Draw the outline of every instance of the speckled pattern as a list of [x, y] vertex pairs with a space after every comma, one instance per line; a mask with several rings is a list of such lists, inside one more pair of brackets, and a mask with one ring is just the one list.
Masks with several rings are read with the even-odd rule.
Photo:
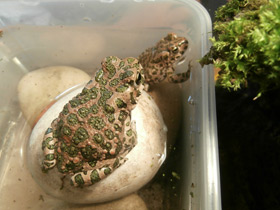
[[44, 160], [42, 166], [42, 170], [46, 172], [56, 166], [58, 170], [64, 176], [71, 175], [71, 184], [75, 186], [89, 186], [103, 179], [126, 160], [125, 155], [136, 145], [137, 140], [134, 122], [131, 122], [130, 117], [131, 112], [137, 103], [137, 99], [141, 91], [149, 85], [154, 83], [158, 83], [166, 79], [170, 82], [185, 82], [189, 77], [189, 71], [179, 74], [174, 74], [174, 70], [173, 66], [177, 63], [185, 59], [184, 54], [188, 47], [188, 42], [186, 38], [180, 37], [173, 33], [171, 33], [159, 41], [156, 46], [148, 49], [139, 56], [139, 61], [135, 58], [130, 57], [122, 60], [116, 57], [112, 56], [105, 58], [102, 62], [102, 68], [96, 73], [94, 78], [87, 84], [83, 91], [67, 103], [64, 107], [58, 118], [53, 121], [50, 127], [46, 130], [42, 144], [42, 149], [44, 153]]
[[138, 59], [145, 71], [145, 79], [147, 84], [159, 83], [167, 79], [168, 82], [177, 83], [183, 82], [189, 79], [190, 72], [190, 62], [189, 64], [189, 68], [187, 72], [182, 73], [178, 74], [174, 74], [175, 69], [173, 67], [177, 63], [185, 59], [184, 55], [188, 47], [188, 40], [183, 37], [179, 37], [173, 33], [169, 33], [166, 37], [162, 38], [154, 47], [149, 48], [144, 52], [140, 55]]
[[56, 166], [59, 172], [65, 176], [71, 174], [71, 183], [75, 186], [88, 186], [93, 184], [104, 178], [125, 161], [126, 154], [136, 145], [137, 141], [134, 122], [131, 122], [130, 117], [131, 110], [136, 106], [139, 95], [144, 86], [144, 77], [142, 68], [137, 59], [133, 58], [120, 59], [116, 57], [113, 56], [105, 58], [102, 62], [102, 68], [96, 73], [94, 78], [87, 84], [83, 91], [67, 103], [64, 107], [58, 118], [53, 121], [51, 125], [46, 131], [42, 144], [42, 148], [44, 153], [43, 171], [46, 172]]

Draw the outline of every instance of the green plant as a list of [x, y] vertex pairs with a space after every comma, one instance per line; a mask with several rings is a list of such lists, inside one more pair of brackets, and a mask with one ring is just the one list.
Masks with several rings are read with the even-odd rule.
[[280, 87], [280, 0], [231, 0], [225, 5], [221, 7], [216, 11], [215, 20], [213, 27], [213, 32], [214, 36], [211, 40], [213, 45], [208, 53], [200, 61], [201, 65], [212, 64], [221, 69], [218, 76], [217, 84], [229, 89], [237, 90], [242, 87], [246, 87], [251, 84], [257, 87], [257, 94], [256, 98], [260, 97], [264, 92]]

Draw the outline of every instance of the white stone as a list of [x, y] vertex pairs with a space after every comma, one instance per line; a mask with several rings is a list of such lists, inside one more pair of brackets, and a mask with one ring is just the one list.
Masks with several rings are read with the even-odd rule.
[[41, 147], [43, 136], [45, 131], [55, 117], [56, 118], [63, 107], [69, 100], [82, 90], [82, 87], [78, 87], [60, 99], [46, 111], [35, 126], [33, 130], [29, 141], [27, 150], [28, 158], [28, 166], [33, 177], [42, 188], [49, 194], [57, 198], [73, 203], [96, 203], [108, 201], [120, 198], [138, 190], [152, 179], [165, 159], [166, 155], [166, 134], [167, 130], [159, 110], [157, 106], [150, 96], [145, 92], [143, 92], [136, 107], [132, 112], [132, 120], [136, 121], [137, 144], [127, 156], [128, 160], [111, 174], [106, 178], [91, 186], [82, 188], [76, 188], [70, 185], [70, 178], [68, 175], [64, 180], [64, 184], [63, 189], [60, 189], [62, 184], [61, 180], [56, 168], [52, 169], [46, 174], [42, 172], [41, 165], [43, 158], [43, 153]]
[[50, 67], [42, 68], [28, 73], [21, 79], [18, 85], [18, 95], [21, 108], [23, 114], [30, 124], [30, 125], [34, 125], [38, 117], [45, 107], [49, 105], [55, 97], [64, 91], [78, 84], [82, 84], [87, 82], [90, 80], [90, 76], [82, 70], [75, 68], [67, 66], [52, 66]]
[[74, 208], [70, 203], [70, 207], [68, 203], [68, 205], [59, 206], [59, 208], [54, 208], [52, 209], [67, 210], [148, 210], [144, 201], [137, 194], [133, 193], [133, 194], [127, 196], [123, 198], [109, 202], [101, 204], [87, 205], [86, 205], [81, 208], [81, 206], [77, 206], [77, 204]]

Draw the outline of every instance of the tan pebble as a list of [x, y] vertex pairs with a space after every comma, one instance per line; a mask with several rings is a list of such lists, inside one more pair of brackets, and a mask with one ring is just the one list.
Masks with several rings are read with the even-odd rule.
[[59, 209], [64, 210], [148, 210], [145, 203], [142, 199], [141, 197], [134, 193], [132, 194], [127, 196], [120, 199], [114, 201], [101, 204], [84, 206], [85, 207], [79, 206], [79, 207], [68, 205], [61, 208]]
[[149, 93], [153, 98], [162, 113], [163, 119], [166, 125], [168, 130], [167, 135], [167, 148], [172, 148], [175, 142], [178, 137], [182, 116], [182, 112], [183, 108], [181, 98], [183, 97], [182, 94], [182, 85], [180, 84], [176, 84], [165, 82], [162, 83], [149, 86]]

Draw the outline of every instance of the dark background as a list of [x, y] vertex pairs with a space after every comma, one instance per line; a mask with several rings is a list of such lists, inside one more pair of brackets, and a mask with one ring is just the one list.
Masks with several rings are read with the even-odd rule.
[[210, 15], [212, 19], [212, 23], [214, 20], [214, 14], [216, 9], [222, 5], [226, 4], [227, 1], [225, 0], [200, 0], [201, 4], [206, 8]]
[[[240, 90], [235, 92], [230, 92], [220, 87], [216, 87], [216, 101], [219, 150], [222, 200], [222, 206], [223, 210], [280, 210], [280, 90], [270, 91], [260, 98], [254, 101], [253, 99], [256, 95], [255, 88], [249, 85], [249, 88]], [[226, 0], [202, 0], [201, 2], [210, 14], [214, 23], [214, 12], [220, 6], [226, 3]]]

